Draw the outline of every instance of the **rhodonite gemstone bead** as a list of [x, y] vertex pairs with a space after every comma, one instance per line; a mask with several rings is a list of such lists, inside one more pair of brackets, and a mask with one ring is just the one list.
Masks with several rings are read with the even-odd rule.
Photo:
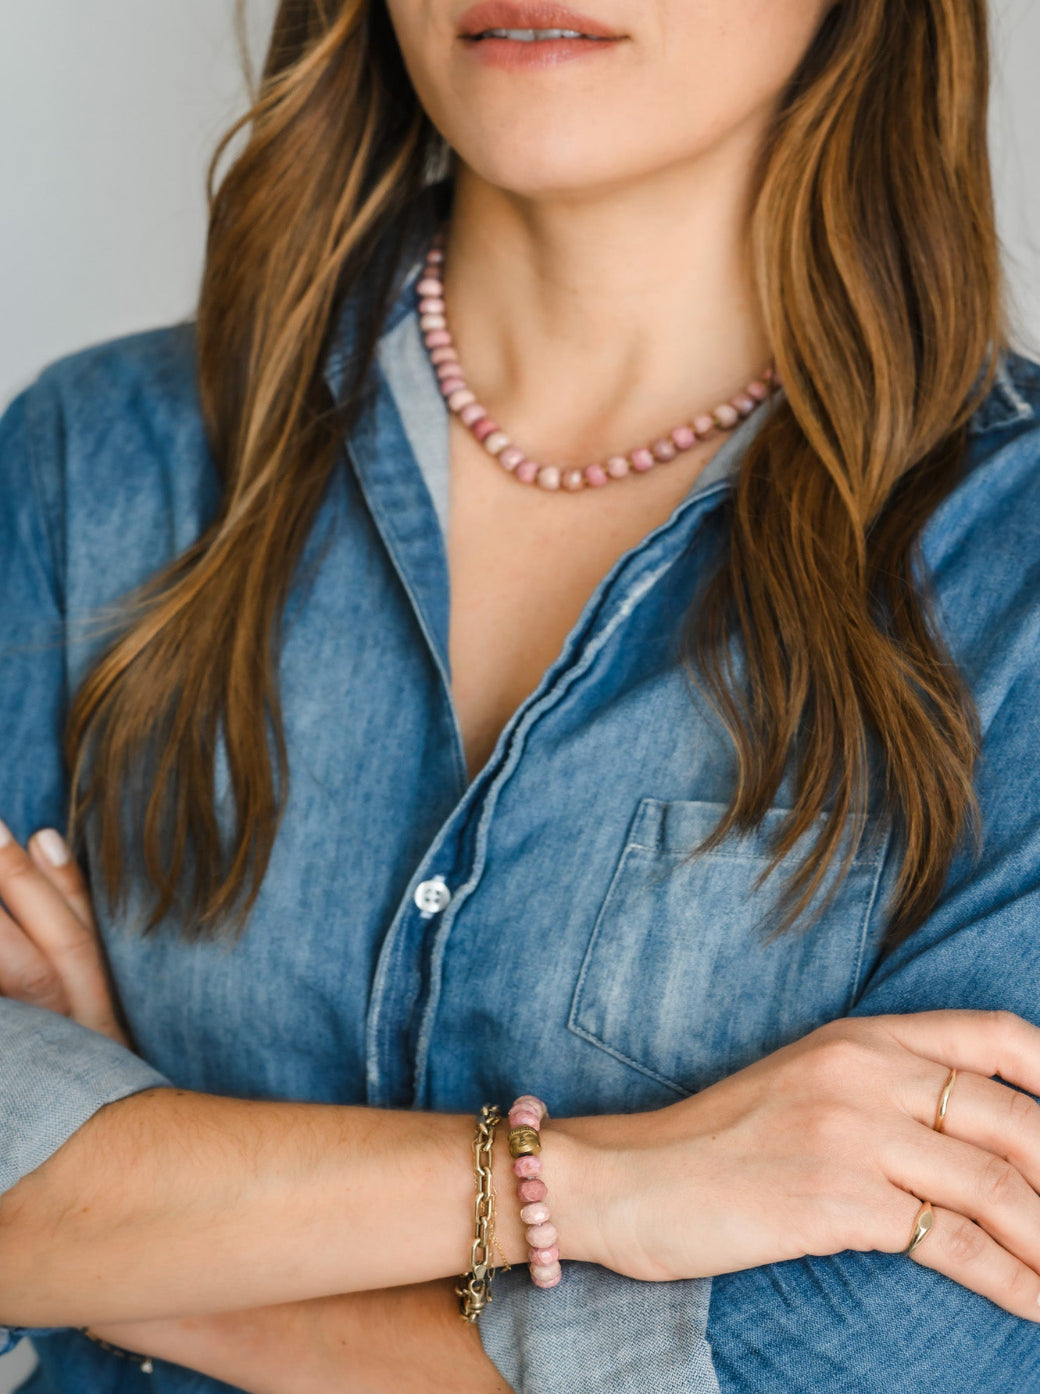
[[550, 1214], [548, 1205], [543, 1201], [525, 1204], [521, 1209], [521, 1219], [525, 1225], [533, 1226], [545, 1224], [549, 1220]]
[[550, 1288], [559, 1283], [562, 1277], [561, 1265], [557, 1262], [547, 1267], [532, 1266], [530, 1270], [532, 1279], [536, 1286], [543, 1288]]
[[559, 1259], [559, 1248], [557, 1244], [544, 1249], [528, 1248], [528, 1262], [539, 1266], [548, 1266], [555, 1262]]
[[525, 1236], [530, 1247], [539, 1248], [544, 1248], [557, 1244], [558, 1234], [554, 1225], [550, 1221], [527, 1227]]

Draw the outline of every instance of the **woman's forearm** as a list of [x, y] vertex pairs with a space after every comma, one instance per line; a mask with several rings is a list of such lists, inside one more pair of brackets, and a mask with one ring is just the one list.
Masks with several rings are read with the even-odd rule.
[[[224, 1312], [443, 1278], [468, 1269], [473, 1218], [472, 1117], [289, 1102], [248, 1101], [158, 1087], [106, 1105], [0, 1200], [0, 1322], [23, 1326], [80, 1325]], [[560, 1229], [571, 1258], [590, 1258], [598, 1206], [579, 1119], [557, 1122], [543, 1136]], [[496, 1154], [499, 1241], [509, 1263], [523, 1262], [527, 1254], [501, 1129]]]
[[508, 1387], [485, 1354], [476, 1327], [460, 1321], [451, 1280], [343, 1295], [218, 1315], [94, 1327], [95, 1334], [130, 1349], [190, 1368], [253, 1394], [386, 1394], [389, 1389], [428, 1394], [508, 1394]]

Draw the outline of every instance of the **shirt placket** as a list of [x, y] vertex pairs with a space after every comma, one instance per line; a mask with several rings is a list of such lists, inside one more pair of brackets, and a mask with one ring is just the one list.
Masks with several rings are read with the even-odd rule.
[[454, 802], [413, 875], [383, 937], [372, 979], [366, 1023], [366, 1095], [370, 1105], [384, 1107], [420, 1106], [446, 948], [456, 915], [479, 888], [484, 871], [488, 836], [500, 794], [522, 760], [537, 759], [537, 743], [531, 740], [540, 717], [575, 688], [601, 649], [674, 562], [703, 515], [725, 492], [733, 461], [754, 427], [749, 420], [722, 444], [693, 491], [666, 520], [615, 562], [586, 604], [557, 657], [507, 723], [482, 771], [468, 784], [463, 741], [451, 692], [448, 654], [449, 582], [446, 549], [440, 523], [391, 389], [377, 365], [371, 394], [346, 447], [370, 512], [417, 622], [430, 660], [435, 666], [447, 718], [436, 723], [451, 733]]
[[[420, 1105], [445, 950], [456, 915], [482, 883], [489, 830], [500, 794], [522, 760], [538, 757], [532, 737], [540, 717], [573, 690], [605, 645], [674, 562], [701, 515], [723, 493], [725, 483], [719, 479], [693, 496], [664, 524], [618, 560], [590, 598], [557, 657], [504, 728], [487, 763], [470, 785], [459, 773], [457, 800], [419, 863], [384, 936], [373, 975], [366, 1026], [366, 1079], [368, 1103], [382, 1108]], [[380, 407], [364, 416], [348, 448], [367, 502], [439, 674], [460, 764], [464, 747], [451, 694], [447, 656], [448, 580], [444, 548], [430, 495], [421, 485], [421, 475], [383, 384]]]

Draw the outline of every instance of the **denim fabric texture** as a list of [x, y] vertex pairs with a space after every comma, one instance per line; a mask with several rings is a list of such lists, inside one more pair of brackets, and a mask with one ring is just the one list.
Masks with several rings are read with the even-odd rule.
[[[761, 827], [684, 866], [680, 857], [710, 830], [734, 787], [734, 749], [714, 713], [686, 680], [677, 658], [678, 626], [725, 543], [725, 503], [744, 452], [772, 405], [755, 412], [730, 434], [672, 515], [611, 566], [535, 690], [513, 715], [485, 766], [470, 783], [449, 685], [448, 416], [421, 344], [414, 307], [420, 242], [406, 256], [362, 411], [327, 490], [286, 611], [280, 676], [291, 771], [289, 803], [256, 909], [240, 942], [186, 945], [173, 922], [141, 939], [142, 890], [99, 927], [141, 1058], [65, 1019], [0, 999], [0, 1190], [38, 1166], [103, 1104], [159, 1084], [240, 1097], [467, 1111], [532, 1090], [558, 1115], [651, 1110], [688, 1095], [837, 1016], [956, 1006], [1005, 1007], [1040, 1023], [1040, 365], [1012, 352], [973, 420], [962, 480], [928, 523], [924, 553], [946, 638], [978, 701], [985, 739], [977, 783], [984, 817], [981, 853], [960, 855], [929, 921], [900, 949], [879, 952], [899, 850], [878, 822], [823, 916], [807, 931], [764, 944], [777, 878], [756, 889], [778, 821], [795, 796], [788, 778]], [[101, 343], [51, 363], [0, 417], [0, 713], [6, 734], [0, 812], [19, 839], [62, 819], [67, 791], [59, 737], [69, 698], [104, 645], [85, 623], [190, 545], [216, 511], [220, 487], [199, 414], [192, 322]], [[479, 1329], [489, 1355], [518, 1394], [893, 1394], [1034, 1394], [1040, 1387], [1040, 1329], [901, 1256], [849, 1251], [690, 1282], [646, 1284], [570, 1261], [556, 1290], [535, 1291], [523, 1269], [502, 1273]], [[67, 1328], [29, 1328], [41, 1364], [25, 1394], [216, 1394], [227, 1386], [159, 1360], [150, 1378]], [[357, 325], [346, 303], [325, 366], [337, 393]], [[439, 912], [417, 905], [416, 888], [440, 875], [449, 895]]]

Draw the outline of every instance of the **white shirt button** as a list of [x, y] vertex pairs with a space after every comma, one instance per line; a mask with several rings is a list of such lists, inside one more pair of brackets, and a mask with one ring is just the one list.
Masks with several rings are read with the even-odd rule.
[[414, 902], [422, 912], [424, 916], [431, 916], [444, 910], [451, 900], [451, 893], [446, 884], [443, 876], [438, 875], [430, 879], [422, 881], [416, 888], [414, 894]]

